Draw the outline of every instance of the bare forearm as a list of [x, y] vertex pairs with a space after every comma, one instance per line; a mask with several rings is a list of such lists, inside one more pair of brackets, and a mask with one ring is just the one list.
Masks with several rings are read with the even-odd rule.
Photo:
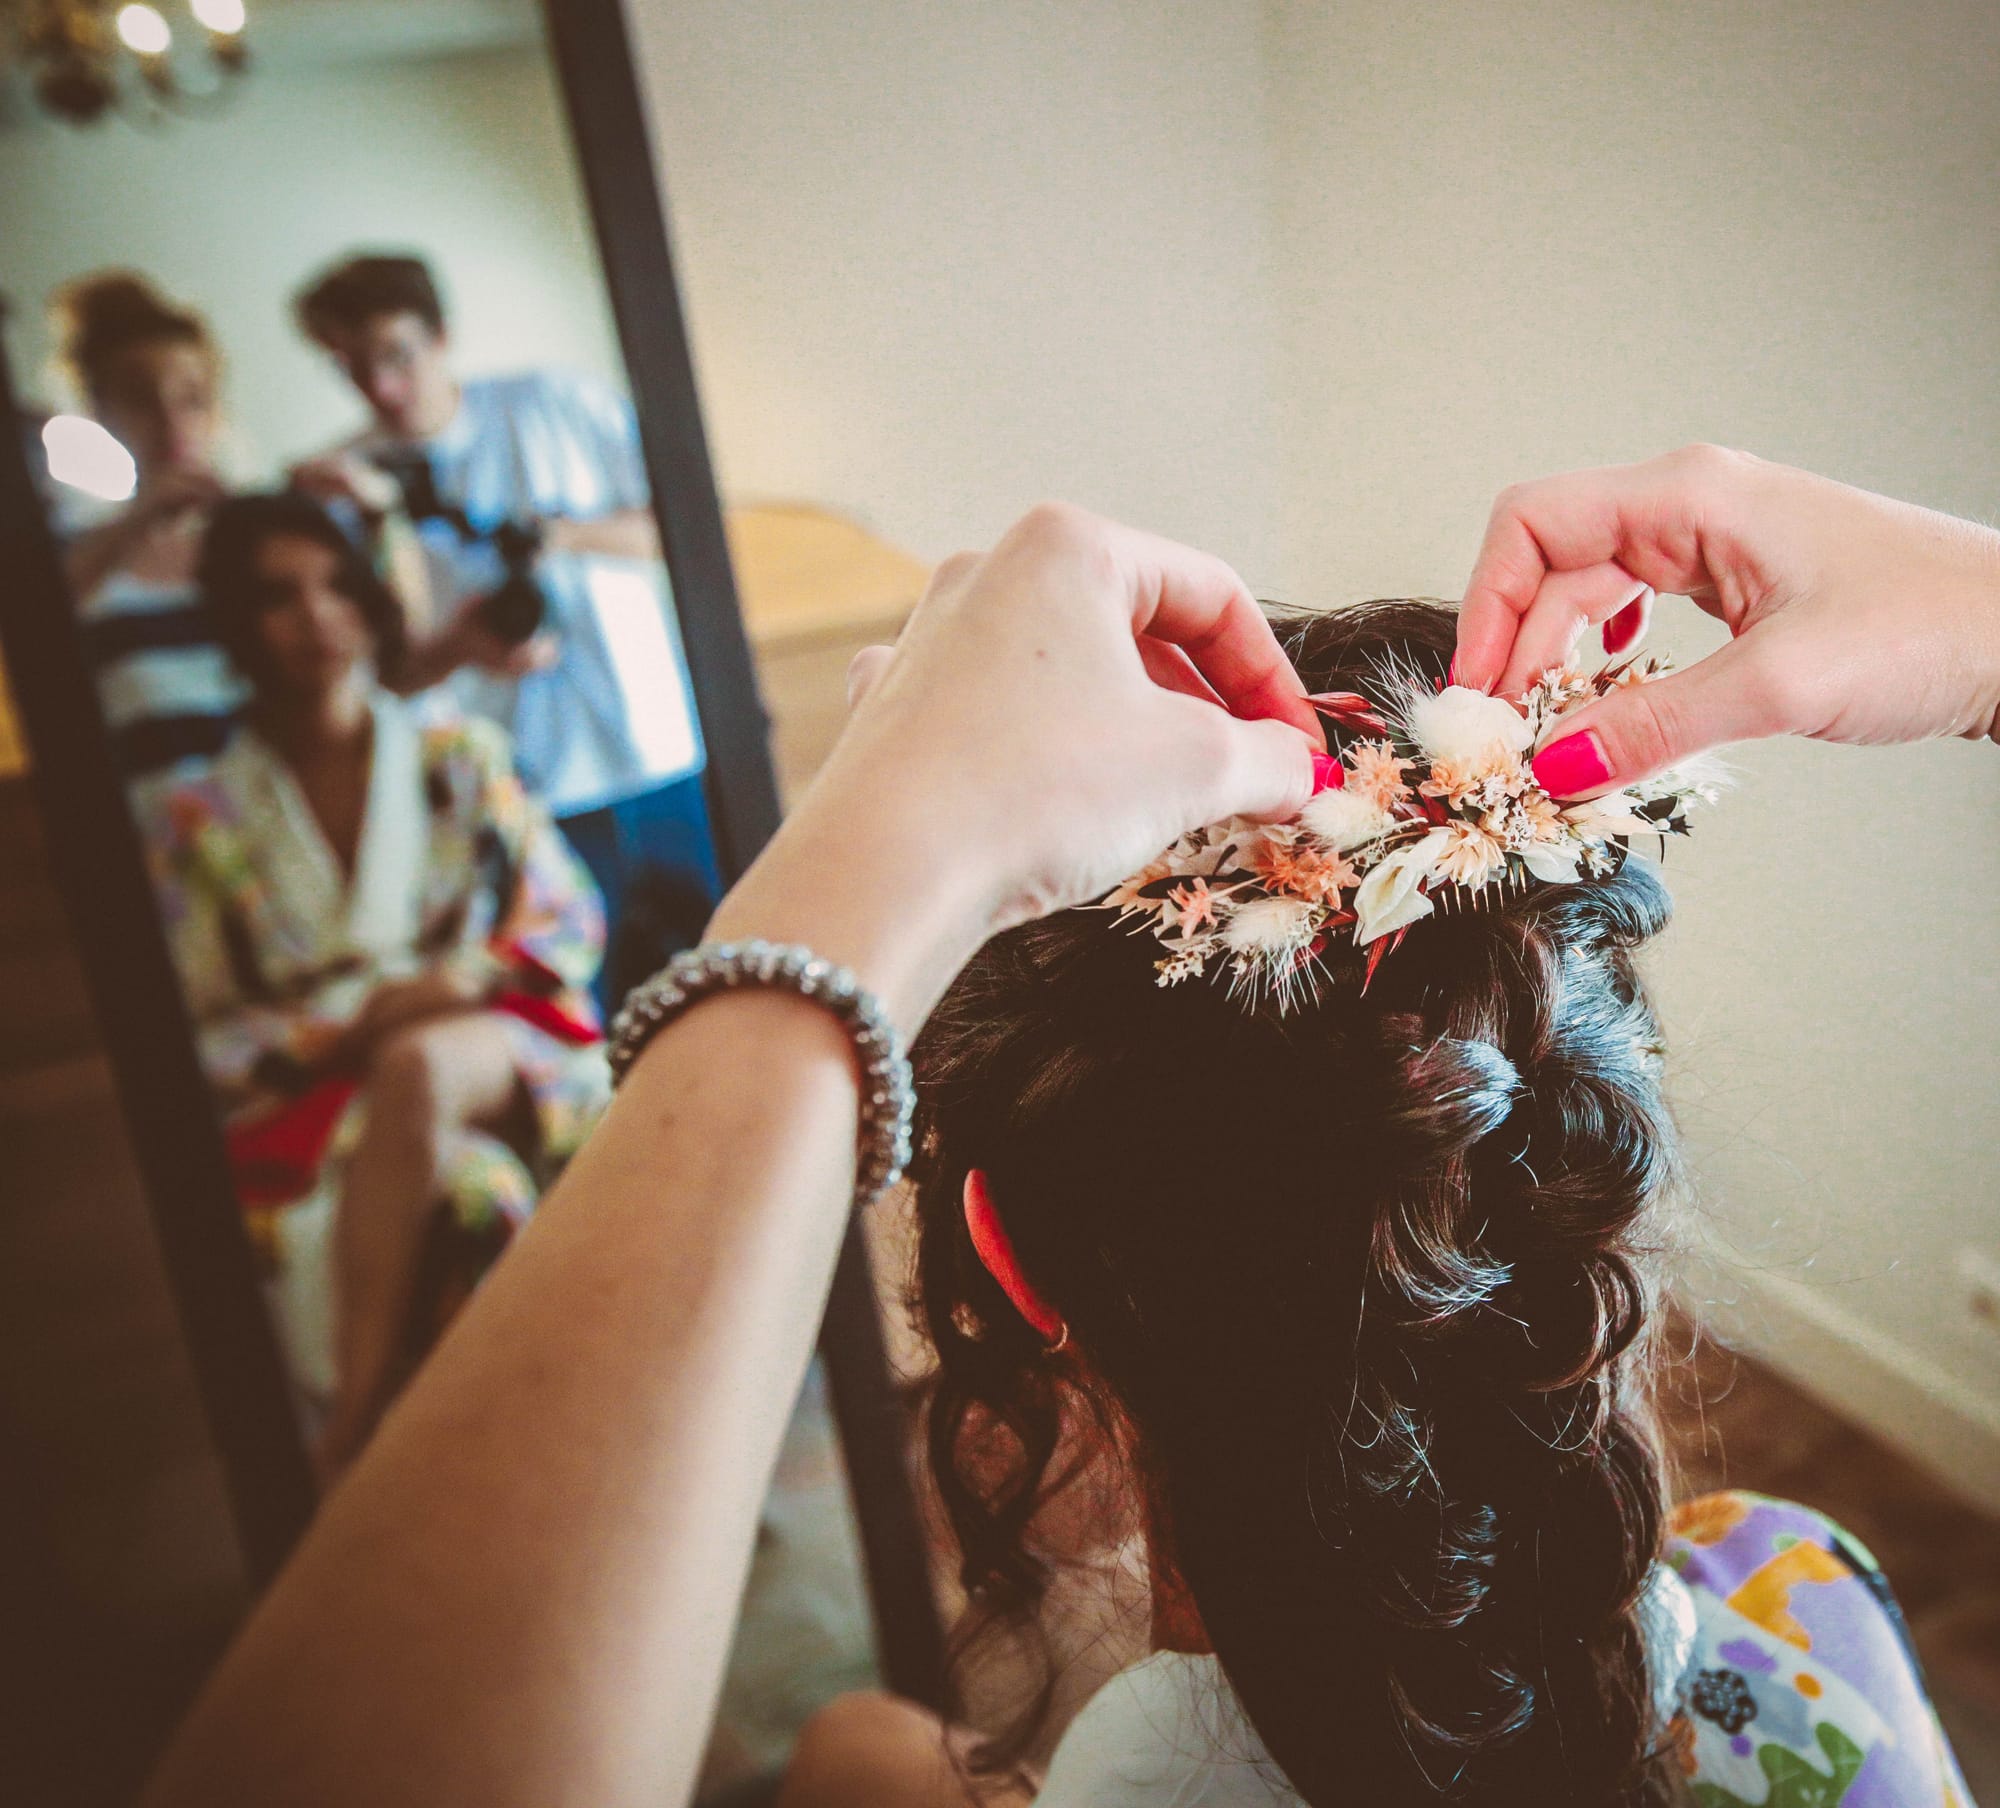
[[[843, 1031], [815, 1007], [783, 996], [745, 993], [703, 1004], [660, 1036], [569, 1173], [388, 1420], [218, 1674], [153, 1789], [154, 1808], [221, 1800], [650, 1804], [681, 1799], [696, 1770], [772, 1461], [811, 1346], [846, 1216], [855, 1132], [854, 1068]], [[969, 947], [943, 906], [928, 926], [869, 898], [810, 903], [811, 835], [765, 880], [752, 878], [725, 907], [715, 932], [801, 938], [859, 969], [908, 1026]], [[904, 902], [924, 908], [906, 873]]]
[[[782, 1416], [802, 1371], [839, 1236], [853, 1123], [848, 1058], [839, 1030], [805, 1006], [745, 996], [707, 1006], [670, 1033], [528, 1233], [392, 1416], [220, 1672], [154, 1790], [154, 1803], [672, 1802], [694, 1774]], [[689, 1273], [731, 1277], [729, 1286], [688, 1288]], [[310, 1718], [283, 1712], [283, 1699], [313, 1701]], [[726, 1480], [715, 1473], [722, 1452], [737, 1453]]]
[[[852, 1191], [856, 1098], [852, 1055], [837, 1025], [802, 1000], [753, 992], [709, 999], [658, 1036], [587, 1148], [351, 1471], [221, 1668], [155, 1783], [151, 1808], [232, 1802], [660, 1805], [684, 1799], [706, 1730], [767, 1477], [822, 1306]], [[1093, 897], [1190, 827], [1237, 814], [1285, 818], [1310, 794], [1313, 714], [1274, 636], [1234, 572], [1207, 556], [1054, 504], [1031, 512], [984, 559], [947, 561], [896, 649], [856, 662], [861, 708], [805, 799], [711, 923], [710, 936], [800, 942], [853, 969], [909, 1033], [981, 939], [999, 925]], [[1155, 685], [1134, 635], [1182, 646], [1229, 711]]]
[[469, 660], [464, 636], [454, 623], [433, 631], [413, 636], [390, 672], [385, 675], [386, 682], [399, 695], [410, 696], [442, 682]]

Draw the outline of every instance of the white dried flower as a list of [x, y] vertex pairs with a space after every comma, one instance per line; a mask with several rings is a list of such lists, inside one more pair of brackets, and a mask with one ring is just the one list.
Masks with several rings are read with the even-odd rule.
[[1574, 882], [1578, 877], [1582, 849], [1574, 845], [1534, 844], [1520, 851], [1520, 857], [1532, 875], [1537, 879], [1547, 883]]
[[1527, 720], [1506, 701], [1463, 686], [1451, 686], [1438, 693], [1418, 696], [1407, 706], [1408, 729], [1429, 760], [1467, 771], [1517, 755], [1528, 747], [1533, 732]]
[[1208, 944], [1183, 948], [1155, 964], [1159, 987], [1169, 987], [1200, 976], [1204, 970], [1211, 948]]
[[1656, 825], [1635, 814], [1637, 800], [1627, 792], [1617, 791], [1598, 798], [1563, 807], [1562, 815], [1576, 836], [1587, 842], [1601, 842], [1612, 836], [1633, 834], [1648, 835], [1656, 833]]
[[1344, 853], [1380, 838], [1394, 826], [1394, 818], [1373, 797], [1343, 788], [1324, 790], [1310, 800], [1301, 813], [1302, 826], [1334, 853]]
[[1365, 945], [1432, 912], [1433, 905], [1419, 889], [1453, 838], [1446, 828], [1430, 830], [1421, 840], [1386, 857], [1365, 876], [1353, 899], [1357, 917], [1355, 943]]
[[1724, 762], [1712, 754], [1698, 753], [1649, 779], [1638, 781], [1627, 788], [1640, 803], [1672, 796], [1692, 797], [1713, 804], [1729, 785], [1731, 776]]
[[1301, 951], [1312, 941], [1321, 913], [1302, 899], [1284, 896], [1258, 898], [1242, 903], [1232, 914], [1222, 932], [1222, 943], [1237, 954], [1277, 959]]
[[1451, 838], [1434, 860], [1433, 871], [1437, 878], [1471, 889], [1479, 889], [1505, 868], [1506, 852], [1500, 840], [1479, 823], [1462, 820], [1445, 825], [1444, 833]]

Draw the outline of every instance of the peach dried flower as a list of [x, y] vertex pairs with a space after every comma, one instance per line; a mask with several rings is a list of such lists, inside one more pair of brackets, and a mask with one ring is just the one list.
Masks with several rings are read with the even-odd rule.
[[1479, 825], [1462, 820], [1445, 825], [1445, 832], [1450, 838], [1433, 858], [1431, 870], [1438, 878], [1475, 889], [1484, 884], [1505, 865], [1505, 851], [1499, 840]]
[[1197, 877], [1169, 892], [1169, 900], [1178, 914], [1178, 926], [1184, 933], [1217, 925], [1216, 900], [1205, 879]]
[[1342, 856], [1307, 842], [1272, 840], [1260, 852], [1256, 868], [1270, 890], [1324, 904], [1337, 903], [1341, 889], [1359, 884], [1359, 875]]
[[1399, 757], [1388, 741], [1358, 742], [1348, 750], [1347, 759], [1350, 775], [1344, 788], [1367, 797], [1384, 809], [1390, 809], [1410, 795], [1402, 775], [1412, 762]]

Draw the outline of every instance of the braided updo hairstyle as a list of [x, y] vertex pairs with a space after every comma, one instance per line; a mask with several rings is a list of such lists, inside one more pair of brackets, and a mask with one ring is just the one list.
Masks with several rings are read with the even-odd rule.
[[[1033, 1618], [1048, 1567], [1023, 1534], [1074, 1466], [1056, 1455], [1104, 1427], [1128, 1464], [1158, 1588], [1188, 1600], [1268, 1752], [1307, 1802], [1627, 1805], [1672, 1800], [1642, 1631], [1643, 1597], [1662, 1540], [1663, 1484], [1648, 1400], [1651, 1218], [1675, 1171], [1675, 1136], [1660, 1093], [1661, 1045], [1632, 957], [1669, 918], [1668, 894], [1636, 859], [1610, 879], [1544, 886], [1489, 912], [1419, 922], [1366, 986], [1352, 946], [1329, 947], [1318, 999], [1285, 1015], [1247, 1008], [1211, 979], [1156, 987], [1152, 938], [1122, 934], [1107, 911], [1073, 910], [994, 938], [959, 979], [919, 1040], [918, 1296], [938, 1361], [927, 1421], [932, 1469], [981, 1621]], [[1440, 683], [1453, 648], [1454, 614], [1436, 604], [1387, 602], [1278, 624], [1309, 690], [1375, 690], [1385, 658]], [[981, 1266], [963, 1224], [962, 1189], [980, 1168], [1027, 1277], [1070, 1329], [1053, 1355]], [[1001, 1770], [1026, 1742], [1001, 1738], [983, 1761]]]

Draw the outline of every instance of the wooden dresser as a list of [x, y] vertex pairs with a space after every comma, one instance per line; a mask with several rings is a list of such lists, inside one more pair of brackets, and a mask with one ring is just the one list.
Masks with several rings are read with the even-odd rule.
[[772, 748], [782, 796], [790, 802], [824, 758], [846, 717], [845, 673], [853, 654], [869, 644], [892, 641], [929, 580], [928, 567], [853, 523], [808, 505], [765, 505], [729, 509], [726, 522], [741, 604], [773, 727]]

